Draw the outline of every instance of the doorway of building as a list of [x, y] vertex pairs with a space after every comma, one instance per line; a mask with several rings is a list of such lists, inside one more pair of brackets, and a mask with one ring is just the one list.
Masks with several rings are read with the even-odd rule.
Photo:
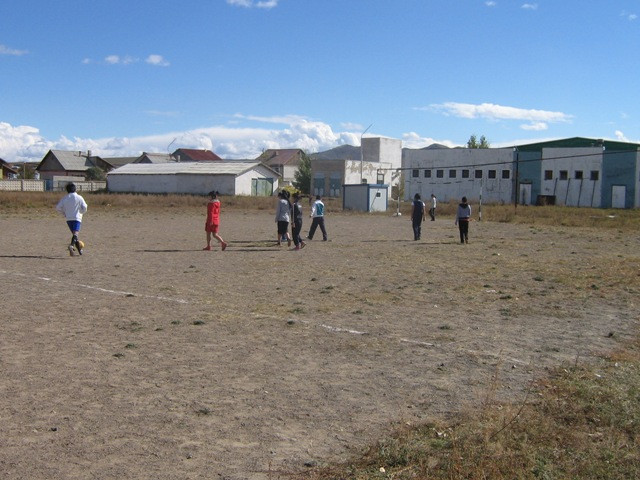
[[521, 205], [531, 205], [532, 185], [530, 184], [520, 184], [519, 187], [519, 201]]
[[622, 185], [613, 185], [612, 188], [612, 193], [611, 208], [626, 208], [626, 186]]

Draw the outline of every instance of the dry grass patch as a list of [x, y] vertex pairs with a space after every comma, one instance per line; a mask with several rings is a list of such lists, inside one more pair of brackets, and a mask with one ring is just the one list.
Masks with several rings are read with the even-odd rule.
[[640, 478], [640, 340], [632, 344], [595, 364], [565, 366], [554, 371], [551, 376], [532, 385], [522, 404], [508, 405], [493, 402], [491, 390], [480, 408], [458, 417], [451, 423], [434, 423], [415, 426], [405, 425], [392, 436], [377, 443], [358, 459], [346, 464], [315, 469], [292, 477], [317, 480], [360, 479], [561, 479], [570, 478], [593, 479], [619, 479]]

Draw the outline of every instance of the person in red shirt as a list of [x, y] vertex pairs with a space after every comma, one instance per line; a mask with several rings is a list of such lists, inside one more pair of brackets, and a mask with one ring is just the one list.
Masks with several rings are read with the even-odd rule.
[[219, 242], [223, 251], [227, 248], [227, 244], [218, 233], [219, 229], [220, 202], [217, 191], [211, 191], [209, 194], [210, 200], [207, 205], [207, 217], [205, 225], [207, 244], [202, 250], [211, 250], [211, 240], [212, 236]]

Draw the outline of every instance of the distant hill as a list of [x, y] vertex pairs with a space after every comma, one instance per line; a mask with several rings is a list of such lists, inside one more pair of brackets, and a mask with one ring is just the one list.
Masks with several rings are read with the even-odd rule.
[[422, 149], [422, 150], [441, 149], [447, 149], [450, 148], [446, 146], [441, 144], [435, 143], [423, 148]]
[[328, 160], [360, 160], [361, 158], [360, 147], [353, 146], [349, 145], [342, 145], [332, 149], [322, 152], [315, 153], [310, 155], [311, 159]]
[[404, 146], [403, 150], [430, 150], [443, 149], [447, 149], [451, 148], [441, 144], [435, 143], [434, 143], [430, 145], [419, 149], [413, 149], [405, 147]]

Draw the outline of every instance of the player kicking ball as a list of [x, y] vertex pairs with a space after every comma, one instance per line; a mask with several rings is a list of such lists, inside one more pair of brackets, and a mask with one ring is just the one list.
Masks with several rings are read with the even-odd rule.
[[76, 187], [74, 183], [67, 183], [66, 188], [67, 194], [60, 200], [56, 206], [56, 210], [65, 216], [69, 228], [72, 234], [71, 242], [68, 247], [70, 256], [74, 256], [76, 249], [79, 255], [83, 255], [84, 243], [77, 238], [80, 231], [83, 215], [87, 210], [87, 205], [83, 197], [76, 193]]

